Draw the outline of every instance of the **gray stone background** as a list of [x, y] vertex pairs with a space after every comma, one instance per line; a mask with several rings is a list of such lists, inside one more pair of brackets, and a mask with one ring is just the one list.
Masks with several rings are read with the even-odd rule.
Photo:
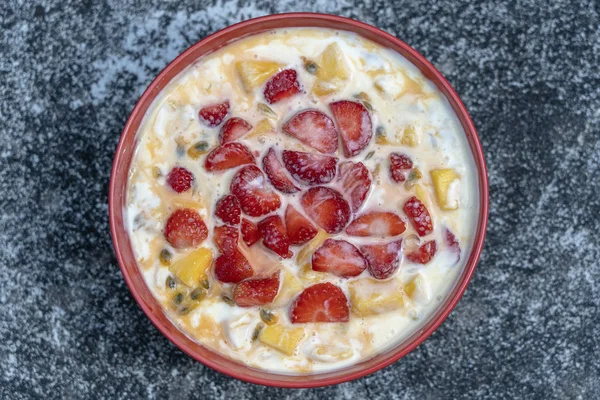
[[[5, 1], [0, 6], [0, 399], [51, 398], [256, 398], [451, 399], [464, 398], [591, 399], [600, 397], [600, 340], [596, 329], [600, 322], [600, 16], [600, 2], [534, 1], [484, 2], [348, 0], [215, 1]], [[463, 98], [478, 128], [488, 162], [491, 198], [490, 222], [485, 248], [473, 281], [452, 315], [427, 341], [401, 361], [366, 378], [329, 388], [291, 391], [247, 384], [212, 371], [186, 356], [158, 332], [137, 306], [125, 285], [112, 251], [107, 214], [107, 190], [113, 153], [122, 128], [138, 97], [160, 70], [179, 53], [203, 37], [234, 22], [265, 14], [292, 11], [322, 11], [352, 17], [380, 27], [412, 45], [440, 69]]]

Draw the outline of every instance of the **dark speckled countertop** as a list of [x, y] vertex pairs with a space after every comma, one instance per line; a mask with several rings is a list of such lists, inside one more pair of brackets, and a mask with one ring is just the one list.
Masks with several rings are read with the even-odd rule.
[[[51, 398], [167, 398], [428, 399], [463, 398], [592, 399], [600, 396], [600, 217], [600, 3], [556, 1], [479, 2], [306, 0], [300, 7], [298, 1], [135, 1], [131, 0], [77, 1], [1, 1], [0, 9], [0, 399]], [[157, 331], [134, 301], [123, 280], [112, 250], [107, 213], [107, 190], [113, 153], [123, 126], [138, 97], [156, 75], [175, 56], [196, 41], [229, 24], [260, 15], [294, 10], [327, 12], [355, 18], [380, 27], [408, 42], [437, 66], [461, 95], [479, 131], [489, 167], [491, 202], [489, 230], [482, 258], [471, 285], [447, 321], [415, 351], [390, 367], [354, 382], [315, 390], [282, 390], [247, 384], [212, 371], [182, 353]]]

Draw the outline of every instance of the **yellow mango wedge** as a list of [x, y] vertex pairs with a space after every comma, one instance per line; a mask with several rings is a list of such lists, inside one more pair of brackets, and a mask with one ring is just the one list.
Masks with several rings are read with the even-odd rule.
[[453, 183], [460, 179], [460, 175], [453, 169], [435, 169], [430, 171], [430, 174], [433, 182], [437, 200], [439, 207], [443, 210], [455, 210], [459, 208], [458, 193], [458, 188], [452, 188], [453, 185], [457, 185], [459, 182]]
[[374, 279], [367, 278], [354, 281], [349, 284], [350, 300], [353, 314], [359, 317], [364, 317], [384, 313], [406, 307], [408, 302], [407, 297], [400, 284], [395, 281], [380, 282]]
[[246, 91], [250, 92], [255, 88], [262, 86], [267, 80], [279, 70], [283, 66], [280, 64], [272, 61], [250, 60], [243, 60], [235, 63], [235, 67], [238, 74]]
[[210, 266], [213, 259], [213, 255], [211, 250], [207, 248], [200, 248], [191, 252], [170, 265], [169, 269], [181, 282], [190, 287], [197, 287], [203, 279], [205, 279], [207, 270]]
[[338, 91], [344, 86], [348, 79], [348, 73], [345, 66], [344, 60], [344, 56], [341, 49], [337, 43], [332, 43], [326, 47], [320, 56], [318, 63], [319, 66], [316, 72], [317, 79], [313, 86], [312, 91], [316, 96], [323, 96], [331, 94]]
[[296, 349], [304, 337], [304, 328], [286, 328], [279, 324], [275, 325], [267, 326], [260, 331], [259, 339], [262, 343], [278, 350], [287, 355], [293, 355]]

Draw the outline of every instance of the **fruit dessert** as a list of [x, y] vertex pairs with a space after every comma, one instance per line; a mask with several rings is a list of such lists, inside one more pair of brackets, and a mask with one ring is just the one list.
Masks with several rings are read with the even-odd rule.
[[476, 168], [462, 128], [443, 94], [412, 65], [398, 54], [351, 33], [322, 29], [288, 29], [263, 33], [241, 39], [199, 59], [168, 84], [152, 104], [138, 133], [136, 152], [130, 168], [126, 206], [127, 226], [137, 262], [146, 282], [168, 316], [186, 334], [203, 345], [254, 368], [289, 374], [314, 373], [342, 368], [387, 351], [418, 330], [433, 315], [452, 288], [470, 252], [479, 210]]

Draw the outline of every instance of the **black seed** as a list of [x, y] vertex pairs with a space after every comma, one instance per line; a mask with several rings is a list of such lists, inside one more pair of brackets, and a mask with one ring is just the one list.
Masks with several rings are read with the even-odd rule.
[[368, 160], [373, 157], [374, 153], [374, 151], [369, 152], [366, 156], [365, 159], [366, 160]]
[[230, 306], [234, 306], [235, 304], [235, 302], [229, 297], [225, 295], [223, 295], [222, 298], [223, 301]]
[[190, 298], [195, 301], [198, 300], [202, 300], [206, 295], [206, 293], [204, 289], [200, 288], [197, 288], [193, 290], [190, 295]]
[[201, 286], [205, 289], [210, 289], [210, 281], [208, 279], [204, 279], [201, 283]]
[[382, 137], [380, 136], [385, 136], [385, 128], [382, 126], [378, 126], [380, 127], [377, 127], [376, 131], [376, 135]]
[[186, 152], [185, 148], [182, 144], [178, 144], [176, 149], [176, 153], [178, 157], [182, 157], [185, 153]]
[[252, 337], [252, 341], [255, 341], [258, 337], [261, 331], [264, 327], [264, 324], [260, 323], [258, 323], [253, 333]]
[[184, 294], [182, 293], [177, 293], [173, 299], [174, 303], [177, 305], [181, 304], [184, 299]]
[[169, 250], [165, 249], [162, 249], [159, 256], [160, 262], [164, 265], [168, 265], [171, 263], [172, 255]]
[[169, 289], [175, 289], [177, 285], [177, 284], [174, 278], [170, 276], [166, 278], [166, 287]]

